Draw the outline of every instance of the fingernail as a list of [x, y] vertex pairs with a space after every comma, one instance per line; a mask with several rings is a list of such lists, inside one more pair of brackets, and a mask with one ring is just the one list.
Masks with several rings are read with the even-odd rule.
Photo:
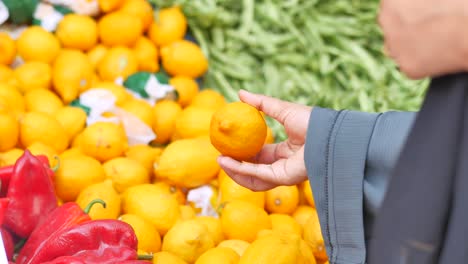
[[249, 94], [253, 94], [252, 93], [246, 90], [242, 89], [241, 90], [240, 88], [239, 93]]
[[222, 166], [224, 163], [224, 157], [222, 156], [218, 156], [217, 160], [218, 164]]

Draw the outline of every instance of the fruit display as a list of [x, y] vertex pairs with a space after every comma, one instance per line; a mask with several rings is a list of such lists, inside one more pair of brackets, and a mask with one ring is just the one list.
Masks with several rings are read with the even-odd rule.
[[223, 263], [327, 263], [327, 257], [309, 182], [304, 182], [296, 186], [282, 186], [265, 192], [254, 192], [236, 183], [218, 166], [217, 157], [222, 154], [241, 160], [249, 160], [266, 144], [274, 143], [276, 133], [261, 112], [245, 103], [233, 102], [216, 88], [207, 86], [201, 81], [211, 68], [210, 61], [198, 42], [187, 36], [190, 30], [186, 16], [180, 6], [157, 7], [145, 0], [47, 1], [1, 1], [9, 10], [10, 19], [0, 29], [0, 230], [6, 254], [11, 263], [46, 264], [77, 263], [186, 263], [190, 264]]

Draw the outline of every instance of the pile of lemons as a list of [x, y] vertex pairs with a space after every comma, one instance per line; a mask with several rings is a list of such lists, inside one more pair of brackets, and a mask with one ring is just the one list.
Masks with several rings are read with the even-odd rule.
[[[90, 212], [91, 219], [119, 219], [130, 224], [138, 235], [140, 253], [153, 255], [153, 263], [326, 263], [327, 259], [317, 214], [308, 181], [292, 186], [281, 186], [265, 192], [253, 192], [237, 184], [217, 164], [216, 159], [220, 154], [210, 141], [210, 123], [215, 112], [227, 104], [224, 96], [209, 88], [199, 89], [196, 79], [207, 71], [209, 62], [198, 45], [183, 39], [187, 31], [187, 20], [179, 7], [173, 7], [156, 10], [145, 0], [100, 1], [102, 14], [98, 17], [70, 14], [65, 15], [53, 33], [38, 26], [28, 26], [16, 39], [5, 33], [0, 34], [0, 167], [14, 164], [26, 148], [34, 154], [42, 154], [48, 157], [52, 167], [58, 166], [55, 177], [55, 189], [60, 202], [76, 201], [83, 208], [92, 200], [99, 197], [108, 203], [106, 209], [95, 205]], [[87, 126], [87, 114], [84, 109], [70, 105], [81, 93], [97, 87], [109, 90], [115, 97], [118, 106], [137, 117], [151, 128], [157, 136], [151, 144], [129, 145], [122, 125], [108, 122], [97, 122]], [[155, 73], [163, 69], [170, 77], [169, 83], [178, 93], [178, 98], [158, 101], [153, 105], [132, 95], [117, 81], [140, 71]], [[192, 190], [204, 186], [213, 191], [209, 202], [217, 210], [215, 215], [201, 215], [201, 208], [189, 200], [187, 194]], [[271, 129], [267, 127], [266, 138], [259, 146], [274, 141]], [[250, 116], [235, 116], [242, 119]]]

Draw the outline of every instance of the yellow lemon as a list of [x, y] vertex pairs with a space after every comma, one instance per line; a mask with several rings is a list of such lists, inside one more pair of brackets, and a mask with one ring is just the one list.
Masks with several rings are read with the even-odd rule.
[[192, 206], [188, 205], [180, 205], [180, 213], [181, 211], [180, 219], [178, 220], [182, 221], [190, 219], [194, 219], [196, 216], [195, 210], [194, 210]]
[[72, 141], [71, 144], [71, 148], [73, 148], [78, 149], [83, 155], [84, 153], [85, 152], [81, 151], [82, 146], [81, 148], [81, 144], [82, 145], [81, 141], [82, 141], [81, 139], [83, 138], [83, 134], [84, 130], [80, 133], [78, 133]]
[[129, 100], [125, 102], [121, 105], [121, 108], [137, 117], [138, 118], [151, 128], [153, 125], [154, 115], [153, 110], [150, 104], [145, 101], [138, 99], [132, 99], [134, 100]]
[[161, 235], [163, 235], [176, 223], [180, 216], [180, 211], [179, 204], [176, 199], [172, 196], [162, 192], [160, 189], [152, 184], [142, 184], [127, 188], [125, 192], [122, 195], [122, 208], [124, 213], [135, 214], [147, 220], [153, 224]]
[[63, 202], [75, 201], [81, 191], [92, 184], [101, 182], [105, 180], [105, 173], [100, 162], [91, 157], [83, 155], [69, 155], [61, 158], [59, 167], [55, 175], [55, 186], [57, 195]]
[[125, 1], [126, 0], [98, 0], [98, 2], [100, 10], [106, 13], [117, 9], [121, 6], [122, 6]]
[[235, 201], [226, 202], [223, 206], [220, 213], [223, 232], [226, 238], [231, 239], [239, 239], [251, 242], [256, 239], [257, 233], [261, 230], [271, 228], [271, 221], [267, 214], [263, 209], [256, 206], [251, 203], [239, 200], [233, 200]]
[[59, 109], [63, 108], [63, 103], [57, 95], [51, 91], [46, 89], [34, 89], [25, 93], [24, 98], [26, 106], [26, 111], [33, 111], [46, 113], [52, 115], [54, 115]]
[[191, 138], [208, 135], [210, 134], [210, 125], [211, 121], [214, 111], [210, 109], [194, 107], [189, 106], [182, 110], [182, 112], [178, 115], [175, 123], [175, 127], [172, 139], [180, 139]]
[[13, 70], [8, 66], [1, 64], [0, 65], [0, 82], [9, 82], [13, 77]]
[[137, 144], [139, 145], [130, 146], [125, 153], [125, 156], [138, 162], [146, 168], [150, 176], [151, 175], [153, 174], [153, 164], [157, 157], [161, 155], [162, 151], [162, 148], [153, 147], [148, 145], [142, 144]]
[[179, 222], [171, 228], [163, 238], [162, 247], [162, 251], [167, 251], [179, 256], [187, 262], [190, 263], [194, 263], [198, 257], [208, 250], [214, 247], [214, 243], [205, 226], [201, 223], [193, 219]]
[[213, 248], [208, 250], [204, 253], [196, 260], [195, 264], [215, 264], [220, 263], [233, 264], [237, 264], [239, 260], [240, 257], [237, 252], [232, 249], [224, 247], [219, 247], [221, 248]]
[[251, 190], [240, 185], [230, 178], [224, 171], [225, 170], [220, 170], [218, 178], [219, 180], [219, 191], [220, 203], [236, 200], [241, 200], [252, 203], [260, 208], [264, 208], [265, 200], [265, 192], [255, 192]]
[[264, 119], [258, 110], [254, 107], [246, 103], [240, 102], [234, 102], [224, 106], [216, 111], [212, 116], [210, 128], [210, 139], [212, 143], [223, 155], [231, 157], [238, 160], [247, 160], [255, 156], [262, 148], [266, 137], [267, 127]]
[[110, 81], [114, 82], [116, 79], [121, 78], [125, 79], [132, 74], [138, 71], [138, 60], [134, 51], [128, 48], [120, 46], [116, 46], [108, 50], [97, 65], [97, 71], [101, 79], [105, 81]]
[[86, 112], [80, 108], [70, 106], [66, 106], [59, 109], [55, 112], [55, 117], [64, 128], [69, 138], [72, 139], [82, 131], [83, 131], [86, 125], [86, 121], [87, 117]]
[[0, 153], [0, 160], [3, 166], [11, 165], [15, 164], [15, 163], [20, 156], [22, 156], [24, 151], [22, 149], [16, 148], [14, 148], [2, 153]]
[[92, 184], [82, 189], [77, 198], [76, 202], [83, 210], [87, 207], [89, 203], [96, 199], [102, 199], [106, 204], [105, 208], [101, 206], [97, 205], [92, 207], [88, 213], [92, 220], [99, 219], [116, 219], [120, 215], [121, 203], [120, 197], [112, 185], [112, 181], [107, 180], [102, 182]]
[[206, 88], [202, 90], [194, 96], [190, 104], [190, 106], [192, 106], [202, 108], [206, 108], [214, 110], [217, 110], [227, 104], [226, 99], [218, 92], [214, 90]]
[[125, 1], [121, 7], [120, 6], [119, 11], [124, 12], [139, 18], [141, 21], [143, 26], [143, 30], [146, 31], [153, 21], [153, 9], [151, 5], [148, 1], [144, 0], [133, 0], [129, 1]]
[[101, 43], [107, 46], [116, 46], [120, 45], [125, 46], [130, 46], [134, 45], [143, 32], [143, 26], [140, 18], [125, 12], [113, 12], [103, 15], [98, 22], [98, 28], [99, 36]]
[[10, 106], [8, 102], [5, 98], [0, 97], [0, 112], [4, 112], [6, 113], [13, 114], [15, 116], [21, 116], [22, 114], [23, 113], [19, 113], [12, 111]]
[[199, 46], [192, 42], [187, 40], [178, 40], [161, 48], [161, 58], [163, 67], [167, 73], [173, 76], [180, 75], [189, 77], [193, 78], [197, 78], [203, 75], [207, 71], [208, 67], [208, 61], [206, 57]]
[[82, 152], [102, 162], [104, 162], [110, 159], [122, 156], [128, 146], [126, 135], [122, 127], [116, 124], [107, 122], [97, 122], [85, 128], [80, 135], [79, 145], [78, 146]]
[[59, 52], [61, 47], [59, 40], [51, 33], [39, 26], [30, 26], [24, 30], [16, 41], [18, 54], [23, 60], [28, 61], [39, 61], [51, 64], [51, 62], [55, 59]]
[[296, 209], [299, 204], [299, 191], [296, 185], [290, 186], [279, 186], [265, 192], [266, 196], [266, 202], [265, 207], [267, 211], [271, 213], [275, 213], [292, 214]]
[[167, 180], [178, 186], [192, 188], [200, 186], [208, 183], [217, 176], [220, 168], [216, 160], [219, 154], [206, 137], [201, 138], [189, 139], [180, 140], [170, 143], [164, 150], [160, 157], [158, 162], [155, 163], [155, 176], [159, 179]]
[[179, 203], [180, 204], [182, 205], [186, 203], [186, 198], [184, 193], [181, 188], [170, 184], [171, 183], [160, 181], [158, 181], [153, 183], [157, 188], [161, 188], [159, 189], [164, 193], [174, 196]]
[[26, 108], [23, 96], [16, 88], [10, 85], [0, 83], [0, 94], [1, 104], [4, 106], [0, 108], [5, 108], [4, 110], [10, 111], [12, 112], [17, 116], [25, 111]]
[[275, 232], [276, 231], [274, 231], [271, 229], [262, 229], [264, 230], [260, 230], [257, 234], [257, 238], [255, 239], [258, 239], [265, 236], [270, 235]]
[[182, 111], [181, 106], [177, 103], [173, 101], [169, 100], [163, 100], [157, 102], [153, 108], [154, 118], [153, 126], [153, 130], [156, 135], [154, 142], [161, 144], [165, 144], [169, 141], [172, 136], [175, 129], [175, 125], [177, 117]]
[[308, 264], [317, 264], [317, 261], [319, 261], [314, 255], [312, 250], [306, 242], [306, 241], [301, 238], [301, 237], [294, 234], [286, 235], [291, 240], [295, 241], [299, 240], [299, 246], [298, 244], [299, 253], [297, 263]]
[[295, 222], [299, 223], [302, 228], [303, 230], [308, 219], [316, 214], [316, 210], [313, 208], [309, 206], [303, 205], [301, 205], [296, 208], [297, 209], [293, 212], [292, 217], [297, 221]]
[[161, 237], [157, 230], [152, 224], [152, 223], [137, 215], [131, 214], [125, 214], [121, 216], [120, 215], [119, 220], [127, 223], [132, 226], [133, 230], [134, 230], [138, 240], [138, 249], [151, 254], [159, 252], [161, 248]]
[[152, 263], [155, 264], [186, 264], [188, 263], [175, 254], [169, 252], [163, 251], [162, 251], [153, 255], [153, 259]]
[[90, 86], [88, 87], [83, 88], [80, 92], [81, 93], [88, 90], [96, 84], [100, 82], [101, 82], [100, 78], [96, 72], [94, 72], [92, 77]]
[[76, 50], [63, 50], [58, 56], [53, 65], [52, 78], [55, 91], [59, 94], [65, 104], [69, 103], [78, 97], [80, 91], [88, 89], [90, 87], [94, 72], [93, 67], [87, 56], [83, 52]]
[[274, 231], [283, 232], [287, 234], [295, 234], [298, 236], [302, 236], [302, 228], [301, 226], [292, 216], [284, 214], [271, 214], [269, 215], [272, 225], [272, 230]]
[[20, 91], [24, 93], [30, 90], [38, 88], [42, 88], [49, 89], [51, 86], [52, 71], [50, 65], [44, 62], [36, 61], [31, 61], [23, 64], [18, 67], [14, 71], [14, 77], [17, 82], [17, 85]]
[[204, 224], [212, 238], [215, 246], [219, 244], [224, 238], [224, 236], [221, 221], [219, 218], [217, 218], [209, 216], [199, 216], [194, 219]]
[[197, 83], [194, 79], [183, 76], [176, 76], [172, 78], [171, 78], [169, 82], [170, 86], [171, 84], [177, 92], [178, 94], [178, 103], [183, 107], [185, 107], [189, 105], [198, 92], [199, 88]]
[[5, 112], [0, 112], [0, 151], [6, 151], [11, 149], [15, 147], [18, 142], [19, 136], [19, 130], [20, 132], [18, 120], [12, 115]]
[[126, 102], [132, 99], [131, 95], [126, 91], [124, 87], [113, 82], [109, 81], [100, 81], [92, 86], [92, 89], [104, 89], [109, 91], [115, 96], [116, 100], [116, 105], [120, 106], [124, 104]]
[[36, 142], [27, 147], [27, 149], [34, 155], [45, 155], [48, 159], [51, 168], [53, 168], [60, 162], [56, 159], [58, 158], [58, 153], [51, 147], [40, 142]]
[[0, 32], [0, 54], [3, 54], [0, 58], [0, 64], [8, 65], [12, 64], [16, 56], [16, 46], [15, 42], [7, 33], [1, 32]]
[[175, 7], [164, 8], [160, 9], [157, 14], [154, 23], [151, 24], [148, 34], [151, 39], [156, 45], [160, 46], [164, 46], [178, 40], [182, 40], [187, 30], [187, 20], [182, 11], [180, 7], [174, 6]]
[[84, 155], [82, 151], [81, 153], [81, 150], [77, 148], [73, 147], [71, 148], [70, 148], [66, 150], [59, 155], [59, 159], [61, 159], [68, 156], [77, 155]]
[[272, 144], [276, 141], [275, 140], [274, 134], [272, 130], [268, 125], [267, 128], [267, 134], [265, 139], [265, 143], [263, 144]]
[[96, 68], [99, 63], [106, 53], [108, 49], [107, 47], [102, 44], [99, 44], [95, 46], [87, 52], [87, 55], [90, 61], [94, 68]]
[[37, 112], [27, 112], [20, 121], [20, 141], [23, 146], [27, 147], [36, 142], [41, 142], [47, 145], [52, 147], [59, 153], [63, 152], [68, 146], [69, 142], [68, 136], [65, 130], [61, 124], [52, 116], [45, 113]]
[[316, 263], [322, 260], [320, 260], [315, 258], [315, 257], [311, 248], [304, 239], [300, 239], [299, 249], [300, 251], [300, 255], [298, 263], [311, 264], [318, 264]]
[[[294, 237], [284, 234], [272, 233], [263, 236], [251, 243], [244, 253], [239, 262], [241, 264], [268, 263], [272, 264], [291, 263], [305, 263], [300, 261], [301, 259], [300, 242], [300, 238], [295, 236]], [[310, 263], [315, 264], [315, 260], [312, 259]]]
[[92, 18], [88, 16], [84, 15], [72, 14], [66, 14], [63, 18], [59, 23], [56, 29], [55, 34], [61, 43], [64, 48], [77, 49], [84, 51], [88, 50], [95, 46], [98, 40], [97, 25], [96, 21]]
[[307, 203], [311, 206], [315, 208], [315, 204], [311, 187], [310, 182], [309, 180], [308, 180], [304, 182], [302, 186], [302, 191], [306, 199]]
[[230, 240], [225, 240], [219, 243], [217, 247], [219, 248], [221, 247], [230, 248], [234, 250], [239, 256], [242, 256], [247, 248], [249, 247], [250, 243], [247, 242], [243, 240], [235, 239], [228, 239]]
[[112, 180], [113, 185], [117, 192], [121, 193], [125, 191], [129, 187], [150, 182], [150, 178], [148, 173], [144, 166], [136, 161], [132, 159], [125, 157], [118, 157], [113, 159], [106, 161], [103, 165], [107, 178]]
[[327, 259], [327, 255], [321, 230], [318, 214], [315, 211], [314, 215], [309, 218], [306, 222], [304, 226], [303, 235], [304, 239], [311, 248], [315, 257], [318, 259], [325, 260]]
[[155, 45], [148, 38], [144, 37], [140, 37], [137, 41], [133, 47], [136, 56], [138, 61], [140, 71], [153, 72], [153, 73], [159, 71], [158, 55], [158, 51]]

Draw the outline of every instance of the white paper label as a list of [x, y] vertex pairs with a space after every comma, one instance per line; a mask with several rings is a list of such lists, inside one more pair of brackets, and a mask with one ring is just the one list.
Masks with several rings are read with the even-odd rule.
[[4, 23], [8, 20], [9, 16], [9, 12], [7, 8], [3, 2], [1, 0], [0, 3], [0, 25]]
[[58, 24], [63, 18], [63, 14], [59, 13], [61, 12], [56, 11], [52, 5], [43, 3], [39, 3], [36, 9], [34, 16], [34, 18], [40, 21], [42, 23], [39, 25], [48, 31], [51, 32], [55, 30]]
[[208, 185], [205, 185], [200, 187], [193, 189], [190, 190], [187, 195], [187, 201], [191, 202], [196, 205], [194, 206], [197, 208], [201, 209], [201, 212], [197, 215], [202, 216], [209, 216], [218, 217], [218, 215], [216, 211], [213, 207], [211, 203], [211, 199], [214, 194], [212, 187]]

